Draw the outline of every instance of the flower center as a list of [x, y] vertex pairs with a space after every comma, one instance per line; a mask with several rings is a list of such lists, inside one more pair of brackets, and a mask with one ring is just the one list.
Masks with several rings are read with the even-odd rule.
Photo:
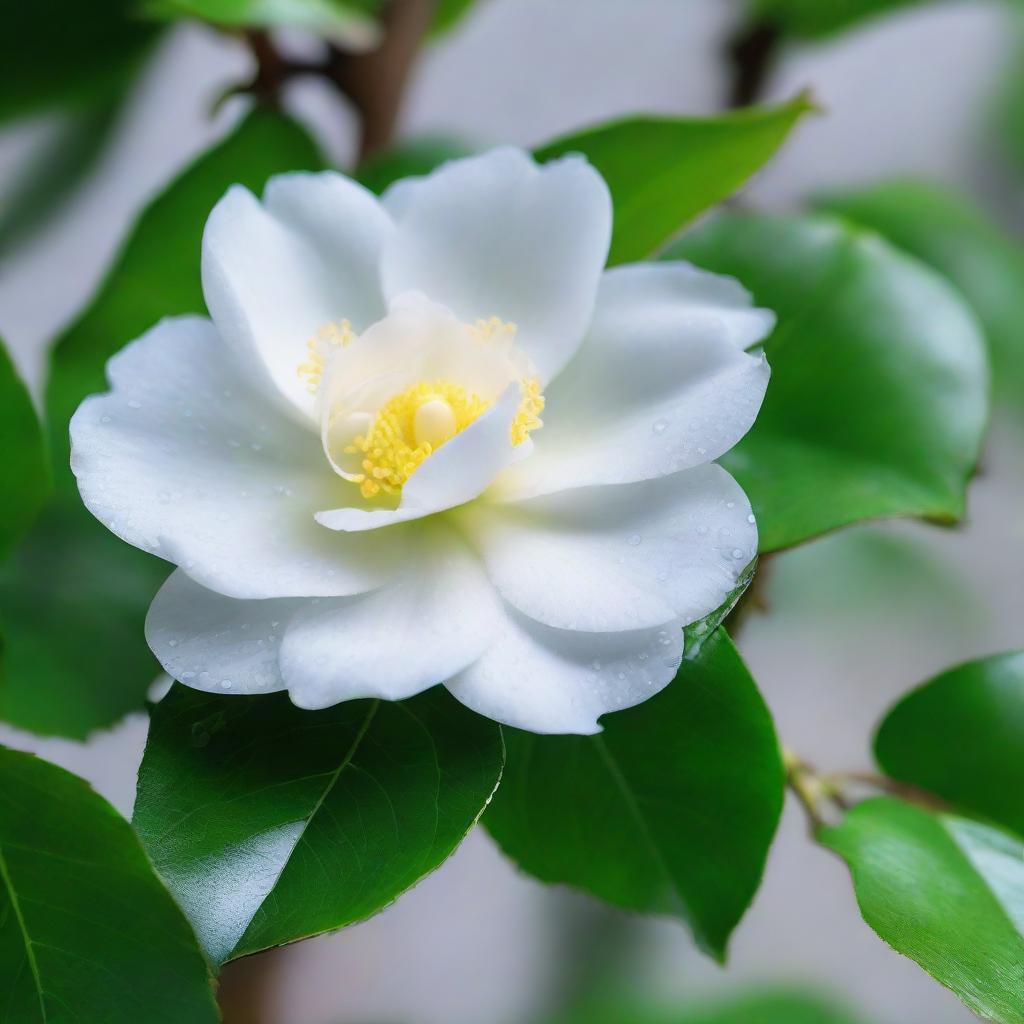
[[[467, 427], [494, 404], [449, 380], [436, 380], [416, 384], [390, 399], [377, 413], [368, 430], [357, 436], [343, 449], [346, 454], [361, 457], [362, 473], [352, 477], [365, 498], [399, 494], [403, 485], [428, 456]], [[512, 443], [517, 445], [525, 441], [530, 432], [541, 425], [539, 415], [545, 405], [538, 379], [530, 378], [520, 381], [521, 402], [511, 427]]]

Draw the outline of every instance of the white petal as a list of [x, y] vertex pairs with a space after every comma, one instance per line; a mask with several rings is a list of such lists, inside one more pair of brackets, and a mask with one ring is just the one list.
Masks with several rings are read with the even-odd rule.
[[503, 634], [486, 653], [447, 685], [450, 692], [467, 707], [504, 724], [534, 732], [592, 734], [602, 730], [597, 720], [602, 714], [639, 704], [671, 682], [679, 666], [683, 650], [683, 635], [678, 623], [654, 630], [596, 634], [550, 629], [509, 611]]
[[288, 624], [281, 650], [281, 668], [293, 701], [302, 708], [320, 708], [358, 697], [376, 696], [391, 700], [402, 699], [450, 678], [481, 655], [501, 624], [501, 605], [474, 555], [449, 527], [424, 526], [417, 538], [421, 545], [409, 562], [405, 573], [387, 586], [365, 597], [307, 603]]
[[[407, 293], [392, 302], [388, 315], [377, 322], [350, 344], [337, 350], [330, 360], [321, 414], [340, 405], [373, 411], [371, 397], [378, 400], [392, 397], [412, 385], [424, 381], [451, 380], [488, 401], [496, 400], [510, 382], [519, 377], [510, 348], [496, 344], [483, 344], [446, 308], [430, 301], [418, 293]], [[386, 381], [386, 387], [374, 388], [375, 381]]]
[[302, 599], [240, 600], [226, 597], [201, 587], [179, 570], [172, 574], [155, 597], [146, 619], [146, 640], [168, 675], [192, 687], [210, 692], [259, 693], [283, 689], [284, 685], [278, 666], [281, 633], [284, 625], [302, 603]]
[[254, 598], [363, 593], [385, 581], [402, 555], [402, 537], [347, 538], [318, 526], [314, 512], [343, 498], [353, 487], [333, 473], [323, 454], [319, 437], [288, 418], [238, 374], [236, 356], [222, 344], [213, 325], [200, 317], [166, 320], [116, 355], [107, 366], [112, 392], [86, 399], [71, 420], [72, 464], [85, 505], [121, 539], [177, 564], [202, 585], [232, 596]]
[[354, 532], [370, 530], [419, 518], [463, 504], [478, 496], [530, 441], [513, 448], [510, 429], [520, 403], [520, 388], [515, 384], [509, 386], [495, 405], [427, 458], [403, 486], [401, 503], [397, 509], [336, 508], [316, 513], [316, 521], [332, 530]]
[[415, 289], [452, 309], [460, 319], [470, 322], [495, 316], [518, 325], [517, 345], [530, 357], [543, 381], [550, 380], [570, 358], [582, 338], [591, 317], [597, 285], [610, 242], [611, 200], [602, 178], [580, 157], [569, 157], [538, 167], [526, 153], [512, 148], [498, 148], [480, 156], [449, 162], [426, 178], [405, 184], [386, 202], [396, 215], [398, 228], [383, 247], [382, 280], [388, 297]]
[[210, 214], [203, 237], [202, 274], [206, 303], [222, 335], [237, 351], [251, 374], [301, 417], [314, 416], [314, 397], [296, 370], [307, 358], [307, 342], [322, 326], [346, 318], [357, 332], [384, 315], [385, 308], [378, 279], [378, 264], [384, 240], [394, 228], [389, 217], [369, 190], [334, 172], [316, 174], [288, 174], [269, 180], [262, 203], [241, 186], [232, 187]]
[[571, 487], [620, 483], [652, 478], [712, 461], [733, 447], [752, 426], [767, 387], [769, 369], [763, 357], [742, 351], [769, 333], [775, 320], [769, 311], [751, 308], [749, 295], [734, 281], [700, 271], [682, 262], [628, 265], [607, 271], [602, 280], [593, 324], [577, 356], [545, 394], [544, 427], [535, 434], [536, 454], [503, 476], [497, 492], [508, 499], [549, 493]]
[[617, 486], [578, 489], [514, 504], [472, 506], [463, 520], [483, 559], [490, 577], [503, 597], [526, 615], [552, 627], [603, 632], [638, 629], [675, 621], [692, 623], [719, 607], [736, 585], [739, 574], [757, 553], [757, 533], [749, 503], [741, 488], [723, 468], [712, 464], [657, 480]]

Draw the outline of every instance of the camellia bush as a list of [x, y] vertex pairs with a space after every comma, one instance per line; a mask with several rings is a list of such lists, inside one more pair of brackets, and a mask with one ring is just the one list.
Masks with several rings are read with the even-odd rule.
[[[467, 0], [101, 0], [14, 5], [0, 40], [0, 120], [59, 113], [59, 167], [28, 174], [0, 221], [4, 241], [27, 236], [98, 161], [161, 37], [179, 20], [201, 21], [249, 46], [255, 71], [236, 85], [248, 112], [142, 209], [96, 293], [52, 346], [40, 415], [8, 356], [1, 360], [0, 719], [22, 732], [80, 740], [147, 705], [151, 719], [130, 823], [75, 775], [15, 747], [0, 748], [0, 1023], [5, 1024], [201, 1024], [247, 1020], [218, 998], [218, 976], [242, 957], [362, 922], [399, 898], [482, 826], [522, 872], [640, 914], [676, 917], [702, 952], [721, 963], [760, 882], [788, 789], [806, 812], [810, 839], [844, 860], [865, 925], [988, 1021], [1024, 1024], [1024, 653], [1001, 652], [907, 684], [907, 693], [876, 726], [873, 774], [808, 763], [784, 742], [734, 639], [759, 606], [763, 568], [799, 544], [865, 521], [901, 517], [954, 526], [962, 519], [992, 410], [1019, 429], [1024, 399], [1024, 255], [1015, 240], [966, 198], [912, 179], [810, 197], [802, 212], [769, 216], [735, 196], [804, 119], [826, 116], [809, 93], [770, 106], [757, 103], [768, 69], [789, 40], [806, 44], [903, 4], [888, 0], [757, 0], [736, 6], [731, 107], [716, 117], [637, 116], [585, 127], [529, 150], [393, 138], [405, 80], [417, 53], [469, 12]], [[575, 1024], [844, 1024], [847, 1012], [783, 989], [675, 1011], [636, 1004], [569, 1011]], [[332, 170], [313, 131], [286, 111], [285, 86], [300, 75], [328, 82], [360, 116], [359, 162]], [[320, 40], [301, 60], [280, 43], [281, 28]], [[161, 668], [174, 681], [165, 695], [150, 690]]]

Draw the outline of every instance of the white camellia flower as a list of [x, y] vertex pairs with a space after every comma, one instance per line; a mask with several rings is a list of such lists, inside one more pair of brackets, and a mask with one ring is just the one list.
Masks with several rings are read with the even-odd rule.
[[570, 157], [539, 166], [522, 150], [500, 148], [392, 186], [381, 199], [339, 173], [288, 174], [270, 180], [261, 200], [237, 186], [212, 210], [203, 239], [202, 279], [210, 316], [164, 320], [110, 360], [110, 392], [84, 401], [71, 422], [72, 462], [86, 506], [121, 538], [178, 566], [154, 600], [147, 622], [148, 641], [169, 675], [199, 689], [240, 694], [287, 689], [297, 706], [317, 709], [356, 697], [401, 699], [442, 682], [462, 703], [496, 720], [539, 733], [595, 733], [600, 715], [644, 701], [671, 681], [683, 656], [683, 627], [719, 607], [757, 550], [756, 526], [745, 494], [713, 461], [745, 435], [759, 409], [770, 373], [763, 357], [747, 352], [774, 324], [737, 283], [675, 261], [605, 268], [613, 208], [603, 179], [583, 158]]

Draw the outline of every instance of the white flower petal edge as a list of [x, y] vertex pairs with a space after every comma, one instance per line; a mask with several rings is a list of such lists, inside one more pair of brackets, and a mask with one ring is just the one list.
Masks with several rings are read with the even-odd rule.
[[597, 634], [551, 629], [511, 612], [506, 618], [503, 633], [478, 660], [447, 684], [451, 693], [467, 707], [507, 725], [537, 733], [593, 734], [601, 731], [599, 716], [640, 703], [660, 691], [674, 678], [683, 657], [683, 633], [678, 623], [657, 629]]
[[396, 217], [397, 229], [385, 243], [381, 265], [384, 290], [389, 297], [408, 291], [421, 291], [468, 322], [493, 315], [518, 325], [517, 343], [532, 361], [543, 382], [550, 381], [572, 356], [586, 331], [611, 238], [611, 199], [602, 177], [580, 157], [568, 157], [539, 166], [521, 150], [503, 146], [478, 156], [447, 163], [427, 177], [397, 184], [382, 199]]
[[508, 501], [586, 485], [623, 483], [662, 476], [712, 461], [733, 447], [748, 432], [761, 405], [770, 374], [765, 358], [743, 351], [764, 338], [775, 325], [772, 312], [752, 307], [749, 293], [736, 282], [678, 262], [621, 266], [606, 272], [602, 279], [593, 324], [575, 359], [547, 391], [543, 430], [536, 435], [534, 456], [503, 477], [496, 494]]
[[355, 598], [323, 599], [234, 600], [201, 588], [180, 571], [172, 574], [153, 603], [146, 624], [147, 639], [167, 673], [193, 686], [215, 692], [260, 693], [287, 687], [294, 704], [311, 710], [362, 697], [402, 699], [450, 679], [477, 659], [503, 627], [504, 613], [496, 593], [462, 538], [444, 524], [432, 524], [420, 532], [418, 553], [401, 576], [375, 592]]
[[179, 570], [171, 574], [151, 604], [145, 626], [147, 642], [164, 669], [172, 677], [192, 687], [209, 692], [266, 693], [286, 688], [278, 666], [282, 629], [291, 617], [308, 599], [239, 600], [226, 597], [200, 586]]
[[309, 340], [322, 328], [345, 319], [359, 332], [386, 312], [379, 282], [378, 265], [383, 245], [394, 229], [390, 218], [370, 191], [335, 172], [299, 173], [275, 177], [268, 183], [262, 203], [242, 186], [232, 187], [211, 213], [202, 239], [202, 275], [205, 300], [219, 332], [238, 354], [241, 367], [302, 420], [315, 421], [315, 399], [295, 370], [304, 360]]
[[510, 505], [474, 505], [461, 517], [501, 595], [528, 617], [555, 628], [596, 632], [628, 631], [678, 621], [689, 624], [721, 605], [735, 586], [738, 575], [757, 553], [757, 531], [747, 496], [723, 468], [710, 464], [654, 481], [626, 485], [577, 489]]
[[239, 598], [346, 595], [365, 592], [387, 581], [407, 554], [405, 538], [394, 532], [361, 540], [332, 534], [314, 523], [313, 511], [336, 502], [348, 485], [329, 469], [316, 436], [287, 418], [240, 374], [235, 356], [226, 348], [210, 322], [196, 316], [166, 320], [117, 354], [107, 365], [111, 391], [85, 400], [71, 420], [72, 464], [83, 500], [90, 511], [123, 540], [177, 564], [207, 588]]
[[403, 699], [447, 680], [481, 656], [499, 630], [503, 616], [500, 603], [479, 564], [453, 530], [441, 524], [423, 529], [416, 560], [402, 576], [378, 591], [359, 598], [306, 603], [289, 622], [281, 645], [280, 665], [293, 702], [302, 708], [323, 708], [343, 700], [361, 697], [380, 697], [391, 700]]

